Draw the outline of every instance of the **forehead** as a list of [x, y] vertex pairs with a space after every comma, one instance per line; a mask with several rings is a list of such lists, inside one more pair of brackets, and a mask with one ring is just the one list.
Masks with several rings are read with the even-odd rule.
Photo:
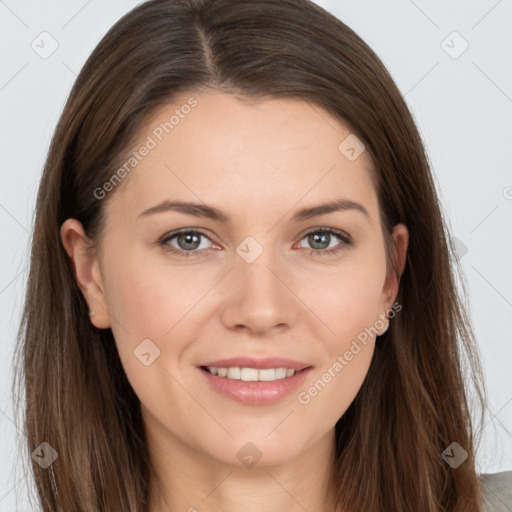
[[377, 208], [375, 192], [371, 178], [372, 162], [365, 150], [354, 160], [347, 157], [345, 140], [354, 136], [346, 123], [342, 123], [320, 107], [309, 102], [286, 98], [264, 100], [244, 99], [218, 92], [190, 92], [177, 95], [171, 103], [160, 106], [140, 128], [131, 151], [137, 153], [133, 167], [127, 166], [129, 177], [127, 185], [121, 188], [118, 200], [128, 202], [131, 209], [149, 207], [159, 200], [185, 198], [215, 203], [226, 201], [256, 207], [263, 201], [268, 205], [290, 205], [301, 200], [302, 206], [322, 200], [334, 200], [344, 196], [356, 201], [365, 201], [369, 210]]

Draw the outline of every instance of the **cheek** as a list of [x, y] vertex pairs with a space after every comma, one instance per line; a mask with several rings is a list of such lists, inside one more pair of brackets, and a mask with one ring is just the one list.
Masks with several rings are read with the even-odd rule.
[[378, 317], [381, 289], [378, 285], [381, 275], [354, 269], [350, 272], [338, 273], [336, 277], [330, 279], [328, 288], [319, 294], [317, 288], [311, 287], [311, 299], [319, 316], [332, 332], [321, 337], [323, 344], [321, 348], [326, 353], [323, 363], [302, 388], [297, 396], [297, 402], [307, 417], [313, 418], [320, 430], [331, 428], [347, 410], [359, 391], [367, 375], [374, 351], [376, 331], [375, 324]]
[[346, 350], [341, 350], [325, 365], [300, 389], [297, 395], [298, 411], [308, 422], [311, 418], [311, 428], [325, 431], [333, 427], [351, 405], [360, 389], [367, 375], [373, 354], [374, 342], [370, 341], [363, 343], [357, 341], [353, 343], [349, 343]]
[[122, 363], [130, 379], [142, 372], [146, 379], [155, 372], [148, 372], [137, 356], [140, 347], [149, 348], [150, 360], [161, 363], [172, 341], [173, 358], [179, 357], [187, 338], [180, 331], [187, 322], [187, 312], [191, 310], [201, 297], [202, 284], [187, 279], [177, 270], [149, 264], [142, 257], [124, 251], [122, 259], [111, 258], [106, 269], [107, 280], [106, 285], [107, 304], [111, 315], [111, 327]]
[[322, 330], [323, 349], [326, 355], [323, 365], [302, 389], [303, 394], [298, 396], [298, 402], [305, 407], [313, 417], [323, 418], [328, 426], [334, 424], [350, 405], [357, 394], [367, 374], [372, 359], [376, 334], [380, 324], [376, 325], [380, 313], [382, 285], [384, 278], [384, 267], [379, 265], [365, 266], [355, 262], [314, 281], [316, 286], [303, 287], [303, 296], [308, 297], [312, 307], [330, 331]]
[[327, 342], [330, 353], [345, 350], [345, 346], [360, 333], [373, 326], [378, 318], [380, 312], [382, 288], [384, 277], [382, 269], [377, 265], [371, 267], [361, 265], [354, 261], [338, 268], [327, 271], [318, 272], [313, 279], [307, 281], [301, 278], [300, 295], [313, 312], [319, 317], [327, 328], [324, 338]]
[[173, 267], [169, 265], [155, 264], [150, 259], [136, 253], [132, 255], [125, 255], [122, 261], [118, 260], [116, 264], [111, 264], [107, 270], [109, 277], [107, 294], [108, 298], [108, 306], [112, 316], [118, 321], [112, 321], [114, 329], [116, 323], [122, 325], [121, 332], [125, 338], [127, 331], [135, 336], [161, 339], [174, 327], [201, 298], [205, 291], [205, 279], [198, 276], [198, 272], [191, 267], [185, 268]]

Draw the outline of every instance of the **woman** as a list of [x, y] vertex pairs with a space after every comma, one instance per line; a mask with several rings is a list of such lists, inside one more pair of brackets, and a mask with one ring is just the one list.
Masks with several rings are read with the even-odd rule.
[[26, 304], [19, 336], [20, 380], [26, 387], [26, 432], [39, 499], [44, 511], [304, 510], [313, 511], [452, 511], [507, 510], [512, 472], [478, 477], [475, 468], [476, 431], [469, 415], [469, 397], [462, 371], [466, 356], [471, 364], [470, 380], [483, 407], [485, 394], [470, 320], [456, 291], [453, 271], [457, 261], [444, 222], [421, 139], [401, 95], [380, 60], [350, 28], [309, 1], [155, 0], [143, 3], [121, 19], [100, 42], [78, 76], [53, 137], [39, 190]]

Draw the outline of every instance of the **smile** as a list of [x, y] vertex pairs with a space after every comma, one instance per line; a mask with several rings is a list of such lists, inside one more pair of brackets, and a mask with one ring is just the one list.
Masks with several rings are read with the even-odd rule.
[[248, 405], [269, 405], [280, 401], [287, 397], [303, 385], [307, 376], [313, 370], [312, 366], [299, 370], [281, 367], [260, 369], [245, 367], [218, 367], [202, 366], [197, 368], [204, 377], [209, 388], [217, 393], [237, 402]]
[[246, 381], [263, 381], [267, 382], [292, 377], [296, 372], [296, 370], [282, 367], [278, 368], [271, 368], [261, 369], [245, 367], [242, 368], [238, 367], [220, 368], [216, 367], [202, 367], [213, 375], [230, 379]]

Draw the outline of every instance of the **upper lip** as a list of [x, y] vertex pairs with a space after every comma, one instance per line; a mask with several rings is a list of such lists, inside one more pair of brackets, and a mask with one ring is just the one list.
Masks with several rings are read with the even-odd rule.
[[261, 359], [245, 356], [227, 359], [223, 359], [207, 362], [199, 366], [204, 366], [220, 368], [228, 368], [233, 367], [262, 369], [275, 368], [285, 368], [300, 371], [311, 366], [311, 364], [280, 357], [273, 357]]

